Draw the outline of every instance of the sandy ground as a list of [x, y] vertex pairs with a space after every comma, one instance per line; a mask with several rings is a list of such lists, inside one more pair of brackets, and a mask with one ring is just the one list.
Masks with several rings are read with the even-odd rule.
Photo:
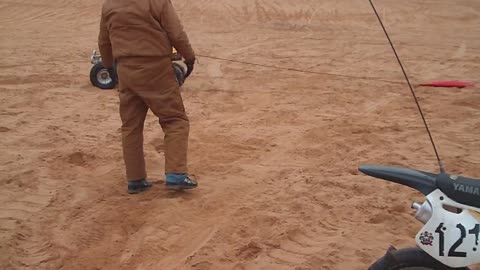
[[[200, 57], [195, 74], [182, 89], [191, 122], [190, 168], [200, 181], [200, 189], [186, 193], [169, 193], [163, 190], [163, 134], [152, 114], [146, 121], [145, 145], [150, 177], [158, 185], [141, 196], [127, 196], [120, 142], [117, 92], [96, 90], [89, 82], [89, 54], [96, 46], [101, 0], [0, 0], [0, 150], [0, 269], [365, 269], [391, 245], [402, 247], [414, 245], [413, 236], [422, 227], [409, 210], [410, 201], [423, 199], [417, 192], [358, 174], [356, 167], [363, 163], [403, 165], [431, 171], [438, 171], [434, 155], [416, 108], [394, 57], [367, 1], [261, 0], [174, 0], [198, 54], [325, 73], [310, 74], [231, 63]], [[476, 0], [415, 0], [411, 1], [383, 0], [377, 4], [414, 84], [435, 79], [466, 79], [480, 84], [480, 3]], [[419, 96], [448, 172], [480, 177], [480, 85], [465, 89], [417, 88]]]

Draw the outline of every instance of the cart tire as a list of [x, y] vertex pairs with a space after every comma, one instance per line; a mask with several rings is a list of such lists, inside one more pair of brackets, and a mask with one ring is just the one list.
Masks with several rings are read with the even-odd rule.
[[110, 72], [101, 64], [103, 63], [98, 63], [94, 65], [93, 65], [90, 72], [90, 80], [92, 84], [93, 85], [101, 89], [111, 89], [115, 88], [117, 82], [116, 79], [116, 74], [110, 74]]

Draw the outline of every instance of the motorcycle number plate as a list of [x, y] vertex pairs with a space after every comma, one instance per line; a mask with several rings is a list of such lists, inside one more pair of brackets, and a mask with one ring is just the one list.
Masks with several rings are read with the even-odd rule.
[[[427, 198], [432, 206], [433, 213], [431, 218], [417, 235], [416, 240], [417, 244], [426, 252], [431, 256], [440, 262], [450, 267], [466, 267], [480, 263], [480, 218], [475, 210], [464, 205], [457, 203], [449, 198], [439, 190], [437, 190], [427, 196]], [[452, 208], [462, 209], [460, 211], [451, 211]]]

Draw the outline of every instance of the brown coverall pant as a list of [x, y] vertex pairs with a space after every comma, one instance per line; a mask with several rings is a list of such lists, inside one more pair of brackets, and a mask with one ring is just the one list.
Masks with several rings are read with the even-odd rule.
[[143, 147], [143, 131], [145, 118], [149, 107], [158, 118], [165, 135], [165, 173], [187, 173], [187, 151], [189, 128], [189, 124], [171, 62], [172, 45], [189, 62], [195, 61], [195, 55], [188, 38], [170, 0], [105, 0], [102, 9], [102, 15], [98, 42], [103, 64], [107, 68], [112, 68], [114, 58], [118, 62], [117, 71], [119, 79], [120, 113], [122, 121], [122, 131], [123, 151], [128, 180], [138, 180], [146, 178], [146, 174]]
[[159, 118], [159, 122], [165, 134], [164, 140], [165, 148], [165, 173], [187, 173], [187, 155], [189, 128], [189, 121], [186, 115], [178, 84], [175, 79], [175, 75], [170, 57], [130, 57], [121, 59], [118, 64], [120, 111], [120, 115], [122, 122], [122, 136], [123, 152], [128, 180], [137, 180], [146, 178], [146, 173], [143, 148], [143, 131], [146, 115], [149, 108]]

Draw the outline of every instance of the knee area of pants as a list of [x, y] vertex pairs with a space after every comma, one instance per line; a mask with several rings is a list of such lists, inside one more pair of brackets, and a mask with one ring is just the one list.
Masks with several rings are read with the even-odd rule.
[[162, 127], [166, 127], [170, 128], [171, 127], [177, 129], [186, 129], [188, 130], [190, 126], [189, 121], [184, 119], [170, 119], [168, 120], [160, 120], [159, 123]]
[[121, 132], [122, 130], [122, 136], [136, 136], [143, 135], [143, 128], [138, 128], [122, 127]]

